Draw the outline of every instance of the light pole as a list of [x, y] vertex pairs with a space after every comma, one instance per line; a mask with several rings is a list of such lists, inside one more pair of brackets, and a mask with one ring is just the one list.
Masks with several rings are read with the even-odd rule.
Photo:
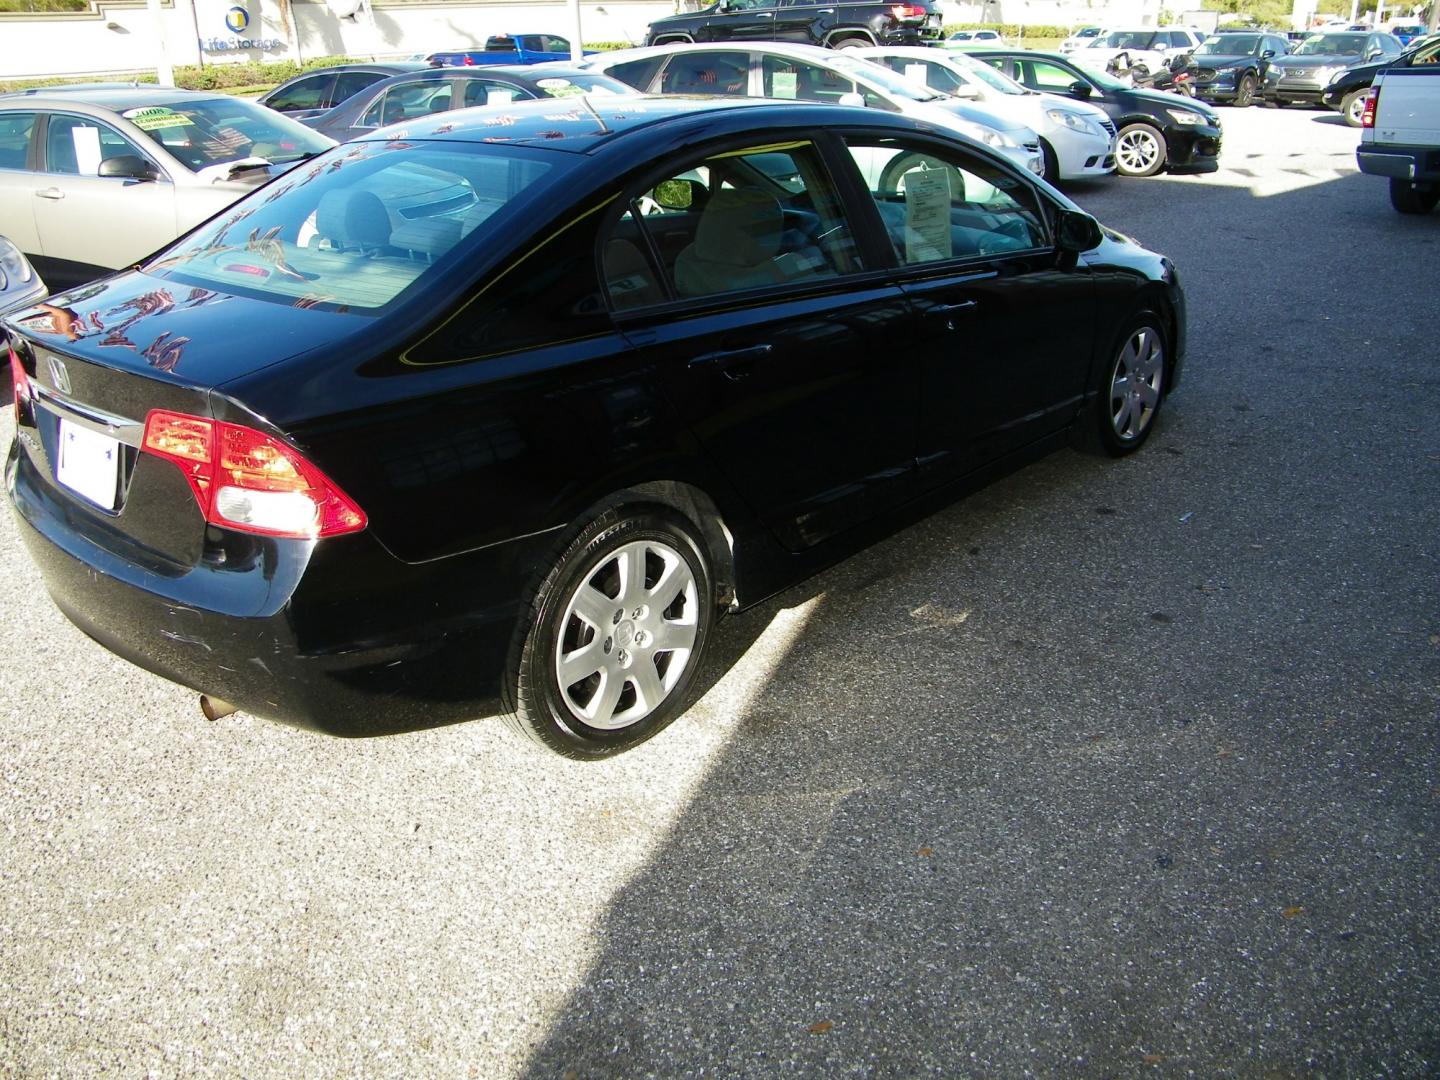
[[578, 63], [583, 57], [582, 32], [580, 6], [580, 0], [569, 0], [571, 19], [571, 60]]
[[146, 6], [149, 13], [158, 50], [156, 68], [159, 85], [171, 87], [175, 86], [173, 69], [169, 57], [164, 29], [164, 24], [160, 0], [146, 0]]

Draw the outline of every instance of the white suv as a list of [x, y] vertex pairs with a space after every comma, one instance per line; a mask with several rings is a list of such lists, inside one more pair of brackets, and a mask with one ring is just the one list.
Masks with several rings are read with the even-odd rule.
[[1129, 69], [1137, 78], [1162, 70], [1173, 57], [1192, 51], [1203, 43], [1207, 35], [1193, 28], [1173, 27], [1118, 29], [1097, 37], [1086, 47], [1077, 49], [1069, 55], [1073, 61], [1090, 70], [1104, 73], [1113, 59], [1121, 69]]

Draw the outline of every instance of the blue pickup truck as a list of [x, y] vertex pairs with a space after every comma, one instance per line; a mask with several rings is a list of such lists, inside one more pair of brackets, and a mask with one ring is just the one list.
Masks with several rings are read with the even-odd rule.
[[434, 66], [530, 65], [572, 59], [569, 39], [551, 34], [537, 34], [499, 35], [487, 38], [483, 50], [457, 50], [429, 54], [424, 58]]

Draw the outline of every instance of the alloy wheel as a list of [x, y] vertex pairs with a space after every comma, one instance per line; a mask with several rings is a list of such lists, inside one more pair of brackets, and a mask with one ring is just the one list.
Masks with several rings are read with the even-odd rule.
[[698, 630], [699, 603], [696, 579], [685, 559], [668, 544], [649, 539], [631, 542], [605, 554], [584, 575], [569, 600], [560, 624], [555, 660], [555, 674], [562, 698], [586, 725], [603, 731], [630, 727], [654, 712], [676, 687], [691, 662]]
[[1138, 125], [1122, 132], [1116, 144], [1116, 154], [1121, 170], [1130, 175], [1147, 176], [1158, 171], [1164, 155], [1164, 150], [1156, 132], [1147, 126]]
[[1157, 332], [1149, 326], [1139, 326], [1129, 337], [1121, 348], [1112, 373], [1110, 392], [1110, 415], [1114, 434], [1124, 442], [1132, 442], [1139, 439], [1147, 430], [1159, 405], [1163, 388], [1164, 366], [1163, 344]]

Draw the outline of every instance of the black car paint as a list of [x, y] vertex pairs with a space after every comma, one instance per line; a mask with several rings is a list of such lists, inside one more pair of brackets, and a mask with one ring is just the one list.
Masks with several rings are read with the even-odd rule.
[[897, 3], [857, 2], [822, 3], [815, 0], [768, 2], [744, 9], [729, 6], [722, 0], [702, 10], [665, 17], [650, 24], [644, 42], [645, 46], [685, 42], [706, 43], [741, 43], [749, 41], [786, 41], [833, 47], [848, 40], [867, 45], [918, 45], [941, 40], [940, 5], [933, 0], [905, 0], [924, 11], [920, 16], [901, 18], [896, 13]]
[[[1207, 110], [1176, 94], [1134, 88], [1110, 89], [1101, 86], [1085, 71], [1062, 54], [1023, 50], [984, 49], [967, 52], [973, 58], [987, 63], [1032, 89], [1046, 89], [1024, 78], [1020, 63], [1028, 59], [1041, 60], [1072, 73], [1077, 83], [1089, 88], [1089, 92], [1071, 92], [1071, 96], [1103, 109], [1119, 130], [1133, 123], [1145, 123], [1160, 130], [1167, 142], [1167, 171], [1176, 174], [1208, 173], [1218, 170], [1222, 131], [1219, 121]], [[1181, 109], [1197, 112], [1206, 119], [1204, 123], [1189, 125], [1178, 124], [1168, 111]]]
[[1336, 76], [1327, 86], [1321, 97], [1322, 103], [1334, 109], [1341, 109], [1346, 99], [1353, 93], [1369, 89], [1377, 73], [1395, 66], [1406, 66], [1420, 50], [1435, 45], [1440, 38], [1434, 35], [1414, 38], [1406, 47], [1400, 57], [1386, 59], [1353, 65]]
[[[473, 254], [451, 277], [373, 317], [300, 310], [224, 293], [143, 311], [126, 329], [132, 346], [99, 353], [97, 338], [72, 340], [37, 312], [12, 315], [8, 339], [37, 392], [63, 402], [49, 359], [66, 364], [74, 399], [134, 421], [156, 406], [232, 420], [289, 440], [367, 509], [371, 524], [364, 532], [317, 542], [242, 535], [174, 515], [190, 497], [177, 470], [142, 453], [126, 467], [149, 470], [154, 492], [112, 515], [70, 495], [53, 482], [53, 423], [32, 406], [22, 410], [5, 477], [23, 538], [59, 607], [84, 631], [136, 664], [258, 714], [339, 734], [363, 735], [448, 722], [493, 712], [525, 593], [544, 574], [573, 530], [615, 502], [665, 504], [688, 516], [705, 536], [724, 596], [749, 605], [847, 554], [904, 519], [1060, 444], [1114, 347], [1121, 322], [1138, 307], [1156, 308], [1173, 331], [1170, 387], [1178, 385], [1184, 349], [1185, 302], [1170, 262], [1109, 231], [1098, 247], [1079, 256], [1052, 251], [1020, 295], [984, 294], [976, 317], [1015, 321], [988, 325], [985, 345], [1003, 349], [1057, 291], [1071, 296], [1063, 313], [1090, 322], [1070, 334], [1075, 369], [1043, 393], [1047, 371], [1039, 349], [1022, 357], [1035, 407], [977, 416], [974, 431], [944, 432], [915, 424], [920, 400], [939, 391], [921, 375], [923, 335], [937, 333], [936, 292], [970, 287], [954, 267], [896, 267], [879, 220], [852, 206], [872, 272], [807, 286], [765, 305], [744, 292], [552, 324], [547, 338], [525, 349], [485, 353], [443, 332], [456, 311], [484, 301], [490, 283], [555, 264], [582, 278], [598, 276], [594, 252], [613, 196], [684, 152], [786, 138], [812, 138], [853, 198], [860, 180], [844, 173], [833, 129], [954, 141], [926, 124], [838, 107], [647, 100], [642, 118], [605, 111], [610, 131], [563, 143], [545, 141], [543, 108], [510, 136], [568, 158], [542, 215], [533, 204], [515, 209], [509, 244]], [[137, 270], [52, 300], [82, 323], [173, 287]], [[794, 343], [744, 388], [721, 373], [691, 366], [698, 350], [737, 347], [759, 328]], [[157, 368], [138, 344], [181, 328], [190, 339], [179, 362]], [[409, 137], [479, 141], [485, 114], [458, 113], [448, 132], [413, 131]], [[806, 453], [816, 441], [835, 443], [837, 431], [855, 447], [843, 460]], [[1058, 193], [1040, 188], [1042, 206], [1074, 207]], [[934, 357], [931, 371], [956, 373], [955, 356]], [[1032, 182], [981, 148], [971, 147], [1026, 185]]]

